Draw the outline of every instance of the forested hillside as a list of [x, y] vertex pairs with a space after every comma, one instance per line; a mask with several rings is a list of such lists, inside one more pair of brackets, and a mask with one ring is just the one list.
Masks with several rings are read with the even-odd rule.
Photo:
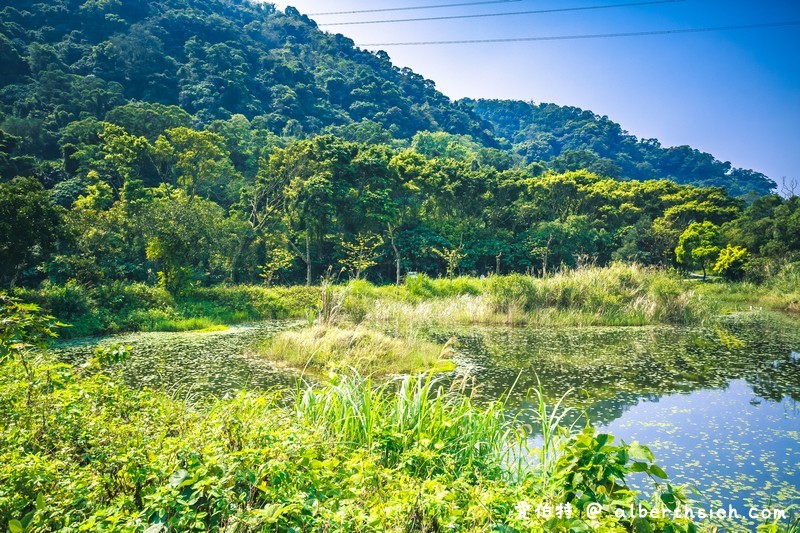
[[[349, 39], [320, 32], [312, 21], [290, 8], [283, 14], [267, 4], [227, 0], [166, 1], [60, 0], [51, 3], [17, 2], [0, 10], [0, 55], [3, 67], [0, 91], [0, 283], [6, 286], [75, 280], [86, 285], [135, 281], [161, 284], [173, 290], [221, 282], [312, 282], [329, 268], [388, 282], [411, 270], [436, 275], [522, 271], [546, 272], [587, 263], [604, 264], [617, 260], [707, 269], [723, 258], [719, 271], [731, 277], [762, 276], [766, 266], [796, 260], [800, 222], [797, 197], [763, 196], [773, 185], [759, 173], [734, 169], [688, 147], [663, 149], [654, 141], [638, 141], [608, 119], [572, 108], [514, 102], [450, 101], [418, 74], [394, 67], [385, 54], [357, 50]], [[749, 191], [747, 201], [735, 197]]]
[[512, 162], [520, 167], [534, 162], [557, 171], [587, 169], [618, 179], [671, 179], [683, 184], [724, 186], [735, 196], [753, 191], [761, 195], [769, 193], [774, 183], [757, 172], [735, 168], [688, 147], [661, 148], [656, 140], [638, 140], [624, 132], [619, 125], [584, 110], [547, 104], [535, 106], [519, 102], [481, 101], [452, 102], [435, 89], [435, 84], [410, 70], [394, 67], [386, 54], [356, 49], [347, 37], [320, 32], [313, 21], [290, 8], [283, 14], [270, 4], [237, 0], [173, 0], [162, 2], [135, 0], [60, 0], [45, 3], [25, 0], [7, 4], [0, 12], [0, 59], [4, 68], [0, 86], [0, 159], [3, 175], [36, 175], [49, 187], [76, 176], [75, 149], [76, 122], [90, 120], [125, 121], [114, 108], [135, 101], [177, 106], [185, 112], [181, 117], [159, 118], [158, 126], [193, 125], [201, 129], [239, 114], [252, 121], [252, 129], [296, 139], [328, 130], [351, 141], [380, 142], [409, 138], [419, 131], [438, 131], [471, 136], [480, 146], [499, 147], [495, 135], [513, 143]]
[[318, 132], [325, 127], [369, 119], [387, 129], [385, 133], [404, 139], [421, 130], [439, 130], [472, 135], [484, 142], [492, 143], [474, 114], [460, 110], [427, 80], [409, 70], [394, 67], [386, 55], [357, 50], [350, 39], [318, 32], [315, 23], [291, 9], [278, 13], [271, 4], [213, 0], [150, 2], [142, 0], [61, 0], [45, 3], [32, 1], [14, 2], [0, 12], [0, 53], [4, 69], [2, 94], [3, 130], [25, 139], [22, 152], [47, 160], [57, 160], [63, 144], [63, 128], [71, 122], [90, 117], [102, 119], [115, 107], [133, 100], [179, 106], [191, 115], [194, 123], [206, 125], [237, 113], [258, 121], [260, 128], [295, 137]]
[[605, 117], [574, 107], [564, 107], [553, 104], [536, 104], [517, 101], [485, 100], [465, 100], [464, 104], [469, 105], [481, 118], [490, 122], [496, 135], [513, 143], [513, 151], [527, 163], [546, 161], [547, 167], [559, 171], [586, 169], [617, 179], [651, 179], [655, 177], [669, 179], [682, 184], [725, 187], [734, 196], [756, 193], [760, 195], [769, 194], [775, 187], [775, 182], [759, 172], [733, 167], [727, 162], [721, 162], [711, 155], [687, 146], [663, 147], [657, 139], [638, 139], [622, 129], [620, 125]]

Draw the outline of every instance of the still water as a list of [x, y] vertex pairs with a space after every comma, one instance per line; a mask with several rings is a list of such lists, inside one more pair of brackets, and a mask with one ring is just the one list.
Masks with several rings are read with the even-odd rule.
[[[551, 404], [567, 392], [565, 404], [575, 408], [599, 428], [626, 442], [637, 441], [649, 445], [673, 482], [695, 487], [697, 506], [709, 509], [732, 506], [745, 514], [752, 507], [799, 508], [800, 498], [800, 321], [765, 314], [730, 318], [721, 326], [696, 328], [676, 327], [511, 329], [463, 327], [433, 330], [430, 335], [443, 341], [453, 336], [459, 338], [458, 372], [470, 374], [476, 385], [473, 394], [480, 400], [494, 400], [512, 389], [508, 404], [523, 420], [530, 417], [535, 406], [528, 393], [539, 383]], [[222, 396], [243, 388], [266, 388], [291, 385], [297, 378], [247, 354], [250, 346], [293, 324], [276, 322], [236, 327], [214, 333], [142, 333], [64, 343], [59, 347], [64, 357], [76, 361], [89, 356], [96, 344], [131, 344], [134, 353], [122, 373], [131, 385], [159, 388], [180, 396], [215, 394]], [[724, 525], [729, 529], [751, 529], [755, 523], [744, 518]]]
[[[509, 406], [518, 410], [522, 419], [533, 418], [535, 403], [526, 392], [540, 384], [551, 405], [569, 391], [564, 403], [581, 411], [598, 428], [626, 442], [638, 441], [649, 446], [674, 483], [693, 487], [693, 507], [713, 510], [732, 507], [745, 516], [751, 509], [771, 507], [800, 513], [800, 328], [800, 322], [772, 316], [733, 317], [719, 327], [699, 328], [652, 327], [631, 328], [483, 329], [440, 331], [440, 338], [455, 334], [461, 339], [460, 365], [476, 376], [478, 398], [496, 398], [514, 385]], [[720, 523], [729, 530], [752, 530], [757, 522], [743, 518]], [[634, 485], [647, 490], [646, 480], [635, 480]]]
[[289, 322], [276, 321], [266, 323], [235, 326], [222, 331], [212, 332], [163, 333], [157, 332], [124, 334], [101, 338], [87, 338], [59, 343], [56, 350], [62, 358], [72, 363], [78, 363], [90, 357], [98, 345], [123, 345], [131, 347], [131, 357], [122, 366], [122, 374], [129, 385], [164, 390], [180, 398], [188, 398], [209, 395], [224, 397], [243, 389], [266, 389], [293, 385], [297, 379], [294, 375], [248, 355], [250, 348], [282, 330], [297, 325]]

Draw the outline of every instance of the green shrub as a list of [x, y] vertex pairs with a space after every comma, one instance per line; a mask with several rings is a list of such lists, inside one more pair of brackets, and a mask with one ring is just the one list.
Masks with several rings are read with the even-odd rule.
[[282, 287], [274, 289], [278, 298], [279, 298], [285, 314], [282, 318], [298, 317], [305, 317], [309, 310], [316, 310], [320, 308], [321, 293], [319, 287], [299, 286], [294, 286], [286, 288]]
[[471, 295], [476, 295], [481, 293], [483, 289], [483, 281], [473, 277], [462, 276], [454, 278], [445, 278], [433, 279], [423, 274], [413, 276], [406, 276], [403, 286], [410, 295], [418, 299], [428, 299], [470, 294]]
[[178, 315], [173, 311], [168, 311], [157, 309], [136, 309], [127, 314], [124, 319], [120, 321], [119, 326], [122, 329], [128, 331], [159, 331], [158, 326], [178, 318]]
[[408, 293], [408, 294], [417, 299], [429, 299], [435, 296], [434, 288], [431, 279], [427, 276], [423, 274], [413, 276], [407, 276], [404, 280], [404, 287]]
[[506, 276], [492, 276], [488, 279], [487, 288], [489, 297], [493, 305], [498, 312], [505, 313], [509, 312], [512, 308], [519, 308], [525, 311], [531, 311], [537, 303], [537, 290], [534, 284], [534, 279], [530, 276], [519, 274], [510, 274]]
[[45, 281], [39, 290], [19, 289], [15, 291], [14, 295], [26, 301], [35, 303], [51, 314], [63, 320], [70, 321], [92, 312], [95, 305], [89, 289], [72, 280], [63, 285], [55, 285]]
[[172, 295], [162, 287], [156, 286], [150, 286], [143, 283], [125, 283], [117, 281], [106, 285], [99, 286], [93, 290], [93, 296], [98, 306], [113, 313], [123, 313], [138, 309], [158, 309], [165, 310], [174, 308], [176, 304]]

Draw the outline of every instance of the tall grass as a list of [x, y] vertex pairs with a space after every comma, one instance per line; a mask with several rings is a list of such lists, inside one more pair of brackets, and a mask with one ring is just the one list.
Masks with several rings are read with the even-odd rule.
[[614, 264], [605, 268], [588, 267], [562, 272], [543, 278], [520, 275], [514, 275], [490, 278], [488, 293], [490, 300], [498, 312], [507, 313], [512, 309], [534, 314], [543, 309], [574, 312], [595, 317], [595, 321], [611, 325], [636, 324], [651, 322], [685, 323], [699, 320], [707, 316], [709, 309], [696, 295], [690, 283], [682, 280], [671, 272], [633, 265]]
[[[590, 267], [567, 271], [543, 278], [519, 274], [495, 276], [463, 285], [469, 289], [455, 291], [447, 296], [420, 296], [421, 292], [412, 292], [407, 285], [382, 293], [380, 289], [366, 290], [362, 288], [352, 293], [357, 300], [345, 306], [346, 311], [356, 310], [352, 316], [367, 323], [383, 324], [400, 331], [437, 323], [454, 324], [477, 324], [594, 326], [599, 325], [631, 326], [658, 323], [678, 324], [697, 323], [712, 317], [718, 310], [715, 300], [699, 293], [694, 282], [681, 280], [675, 273], [631, 265], [616, 264], [605, 268]], [[429, 282], [411, 281], [411, 287]]]
[[696, 291], [699, 295], [714, 303], [719, 313], [733, 313], [758, 309], [764, 309], [800, 313], [800, 263], [788, 263], [771, 277], [760, 283], [755, 283], [747, 281], [735, 282], [698, 283]]
[[515, 438], [518, 428], [514, 420], [507, 417], [502, 402], [493, 402], [480, 408], [476, 407], [467, 396], [447, 386], [441, 377], [429, 373], [404, 377], [375, 386], [371, 379], [350, 373], [325, 386], [301, 388], [295, 395], [295, 414], [305, 426], [321, 431], [326, 437], [353, 448], [365, 447], [379, 451], [386, 464], [394, 464], [403, 456], [414, 450], [433, 453], [421, 453], [415, 467], [418, 473], [433, 474], [444, 469], [457, 472], [472, 469], [514, 475], [519, 473], [507, 471], [511, 456], [520, 452], [518, 447], [527, 441]]
[[319, 324], [303, 329], [285, 331], [266, 341], [264, 345], [256, 349], [256, 354], [301, 370], [322, 371], [332, 367], [348, 366], [364, 374], [381, 375], [426, 371], [430, 369], [449, 370], [454, 366], [449, 360], [453, 352], [449, 344], [442, 346], [420, 338], [393, 337], [381, 332], [358, 326], [344, 328], [331, 325]]
[[540, 484], [547, 493], [551, 488], [551, 483], [555, 474], [563, 443], [569, 436], [575, 424], [566, 425], [566, 420], [575, 409], [563, 406], [564, 401], [573, 391], [567, 391], [551, 408], [547, 405], [541, 384], [540, 384], [534, 392], [536, 399], [536, 418], [540, 426], [542, 439], [541, 447], [537, 450]]

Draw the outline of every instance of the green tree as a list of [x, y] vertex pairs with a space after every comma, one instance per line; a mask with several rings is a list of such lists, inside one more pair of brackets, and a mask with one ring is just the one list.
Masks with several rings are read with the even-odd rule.
[[292, 265], [295, 259], [295, 254], [290, 251], [284, 246], [279, 245], [276, 243], [269, 247], [266, 254], [266, 261], [260, 268], [261, 271], [259, 275], [263, 279], [266, 286], [270, 286], [280, 271], [287, 269]]
[[227, 263], [232, 254], [234, 234], [222, 208], [211, 201], [197, 198], [192, 199], [184, 190], [163, 186], [156, 189], [152, 205], [148, 212], [147, 244], [146, 249], [147, 258], [160, 266], [159, 282], [171, 291], [179, 292], [187, 288], [192, 281], [203, 278], [211, 282], [209, 278], [226, 276], [229, 271]]
[[727, 279], [732, 280], [741, 279], [744, 275], [744, 267], [750, 255], [746, 248], [735, 246], [728, 244], [725, 248], [721, 250], [713, 267], [713, 272], [720, 275], [724, 275]]
[[341, 246], [345, 253], [345, 257], [339, 261], [345, 270], [351, 273], [356, 280], [360, 279], [362, 273], [377, 264], [376, 260], [379, 255], [376, 250], [384, 243], [382, 236], [365, 233], [359, 233], [355, 238], [354, 242], [341, 241]]
[[46, 260], [55, 249], [62, 231], [63, 209], [52, 202], [49, 195], [39, 181], [33, 178], [16, 178], [7, 183], [0, 183], [0, 285], [8, 287], [14, 286], [23, 270], [37, 265]]
[[216, 193], [218, 199], [225, 200], [224, 191], [227, 185], [239, 178], [229, 159], [230, 155], [225, 145], [225, 140], [218, 134], [208, 131], [197, 131], [191, 128], [179, 127], [167, 131], [165, 136], [159, 137], [155, 143], [155, 150], [160, 160], [168, 165], [173, 165], [178, 184], [184, 187], [191, 199], [198, 194], [208, 197]]
[[688, 267], [698, 266], [702, 268], [704, 280], [705, 279], [707, 267], [720, 254], [719, 239], [719, 227], [708, 221], [692, 223], [680, 236], [678, 245], [675, 249], [676, 259], [678, 263]]
[[453, 278], [458, 272], [460, 261], [466, 256], [463, 252], [463, 244], [456, 248], [445, 248], [443, 249], [433, 248], [432, 252], [442, 258], [446, 264], [446, 273], [449, 278]]
[[99, 136], [102, 143], [102, 159], [99, 163], [98, 170], [104, 179], [110, 182], [120, 189], [126, 181], [134, 179], [140, 180], [146, 179], [148, 174], [154, 173], [155, 165], [153, 160], [154, 148], [145, 137], [132, 136], [121, 127], [110, 123], [103, 123], [103, 129]]

